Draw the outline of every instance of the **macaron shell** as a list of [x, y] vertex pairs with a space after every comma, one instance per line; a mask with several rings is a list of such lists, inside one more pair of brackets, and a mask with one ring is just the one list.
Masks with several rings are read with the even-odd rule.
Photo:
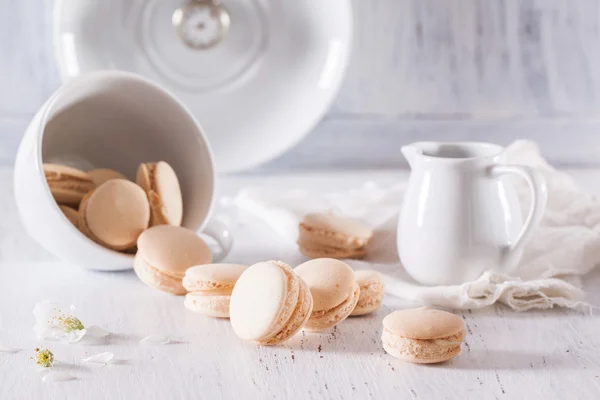
[[311, 331], [323, 331], [331, 328], [343, 321], [348, 317], [355, 308], [360, 295], [360, 290], [358, 283], [354, 282], [347, 296], [346, 300], [339, 305], [329, 310], [317, 311], [315, 313], [314, 309], [305, 325], [305, 329]]
[[63, 213], [71, 223], [77, 227], [79, 226], [79, 212], [75, 209], [67, 206], [61, 205], [59, 205], [59, 207]]
[[139, 279], [151, 288], [176, 295], [181, 295], [186, 294], [187, 291], [183, 287], [181, 283], [181, 279], [166, 274], [152, 267], [142, 256], [138, 251], [134, 259], [134, 270]]
[[145, 194], [139, 186], [129, 181], [119, 179], [107, 181], [86, 196], [80, 208], [80, 226], [91, 234], [91, 238], [108, 247], [117, 250], [122, 250], [134, 246], [141, 233], [148, 227], [150, 216], [149, 205]]
[[327, 213], [315, 213], [307, 214], [303, 219], [301, 223], [304, 228], [315, 231], [328, 232], [334, 234], [339, 234], [347, 238], [355, 238], [359, 241], [362, 241], [362, 245], [371, 238], [373, 233], [372, 230], [355, 220], [339, 216], [329, 212]]
[[451, 313], [427, 307], [410, 309], [394, 311], [383, 319], [383, 324], [384, 328], [397, 335], [407, 338], [424, 340], [441, 338], [462, 333], [464, 334], [464, 323], [461, 318]]
[[206, 264], [191, 267], [187, 269], [183, 280], [183, 285], [189, 292], [198, 291], [228, 289], [232, 290], [235, 284], [241, 275], [248, 267], [244, 265], [236, 264]]
[[[277, 262], [263, 262], [252, 265], [240, 276], [231, 295], [230, 310], [230, 317], [232, 326], [235, 332], [241, 339], [255, 341], [267, 341], [279, 332], [292, 313], [298, 299], [299, 283], [297, 279], [291, 283], [283, 268]], [[293, 289], [292, 284], [296, 284], [296, 291], [294, 297]], [[290, 305], [290, 297], [293, 301]]]
[[204, 293], [197, 293], [193, 292], [185, 295], [184, 306], [189, 310], [206, 316], [218, 318], [229, 318], [230, 295], [222, 296], [208, 295]]
[[91, 178], [88, 173], [79, 169], [63, 165], [47, 163], [43, 163], [43, 169], [45, 176], [48, 181], [53, 181], [69, 179], [75, 179], [85, 181], [91, 181]]
[[332, 309], [347, 300], [349, 294], [352, 290], [355, 283], [354, 271], [345, 263], [336, 259], [326, 258], [321, 258], [306, 262], [295, 268], [294, 272], [305, 281], [310, 289], [313, 299], [313, 311], [323, 311]]
[[138, 242], [138, 253], [154, 268], [177, 278], [181, 281], [187, 269], [192, 266], [202, 264], [209, 264], [212, 260], [212, 256], [209, 248], [205, 242], [194, 232], [186, 228], [167, 225], [159, 225], [150, 228], [143, 232], [139, 237]]
[[88, 171], [88, 174], [96, 186], [99, 186], [107, 181], [114, 179], [123, 179], [127, 180], [126, 176], [119, 172], [111, 169], [105, 168], [101, 168]]
[[183, 204], [181, 191], [178, 179], [174, 170], [169, 164], [163, 161], [152, 163], [141, 164], [138, 169], [136, 177], [136, 181], [146, 192], [151, 206], [152, 216], [151, 225], [169, 224], [168, 225], [180, 226], [183, 218]]
[[305, 282], [300, 279], [299, 281], [300, 285], [298, 300], [295, 308], [286, 324], [283, 327], [277, 334], [266, 341], [260, 342], [260, 344], [267, 345], [275, 345], [283, 342], [289, 339], [304, 327], [311, 315], [313, 302], [309, 289]]

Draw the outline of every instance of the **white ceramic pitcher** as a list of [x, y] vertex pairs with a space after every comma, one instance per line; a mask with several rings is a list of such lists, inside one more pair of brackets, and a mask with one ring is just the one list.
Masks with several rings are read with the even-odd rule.
[[[465, 143], [446, 143], [420, 142], [403, 147], [402, 151], [411, 166], [412, 171], [399, 222], [397, 243], [400, 259], [405, 269], [415, 280], [428, 285], [457, 284], [478, 278], [484, 271], [491, 270], [508, 273], [516, 266], [520, 259], [524, 245], [538, 226], [546, 206], [547, 192], [544, 176], [531, 167], [505, 164], [504, 148], [493, 144], [469, 142]], [[531, 190], [529, 213], [523, 224], [520, 204], [514, 188], [504, 177], [508, 174], [515, 174], [526, 180]]]

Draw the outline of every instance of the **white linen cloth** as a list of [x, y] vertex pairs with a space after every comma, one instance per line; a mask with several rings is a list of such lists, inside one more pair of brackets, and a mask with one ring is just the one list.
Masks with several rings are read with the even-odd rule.
[[[298, 236], [298, 223], [307, 212], [332, 210], [342, 216], [358, 219], [375, 230], [366, 260], [349, 262], [356, 268], [374, 268], [384, 273], [387, 293], [414, 302], [455, 309], [481, 308], [499, 301], [518, 311], [557, 306], [574, 308], [584, 305], [579, 277], [593, 269], [600, 261], [600, 204], [595, 197], [579, 189], [569, 176], [554, 169], [542, 158], [536, 145], [528, 141], [517, 141], [506, 149], [509, 163], [527, 165], [538, 168], [546, 178], [548, 185], [548, 204], [540, 227], [526, 246], [520, 264], [510, 277], [489, 271], [474, 281], [452, 286], [423, 286], [413, 281], [401, 268], [396, 249], [396, 224], [406, 185], [406, 181], [390, 188], [382, 188], [369, 181], [360, 188], [336, 193], [318, 193], [300, 190], [278, 191], [259, 188], [245, 188], [235, 197], [235, 204], [241, 209], [262, 219], [280, 235], [294, 245]], [[524, 181], [515, 179], [514, 183], [525, 215], [528, 211], [529, 188]]]

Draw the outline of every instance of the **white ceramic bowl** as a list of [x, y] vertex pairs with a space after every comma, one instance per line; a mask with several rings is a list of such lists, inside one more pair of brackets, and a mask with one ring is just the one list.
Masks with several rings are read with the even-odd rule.
[[221, 0], [231, 19], [230, 28], [221, 41], [210, 49], [196, 50], [186, 46], [172, 22], [173, 12], [187, 2], [182, 0], [56, 0], [54, 18], [54, 46], [59, 71], [64, 81], [97, 69], [120, 69], [138, 73], [159, 83], [176, 94], [202, 123], [215, 154], [217, 172], [242, 170], [274, 158], [294, 145], [317, 124], [334, 99], [345, 71], [351, 44], [352, 16], [350, 0]]
[[[73, 226], [63, 214], [54, 200], [45, 179], [42, 166], [44, 162], [66, 164], [86, 170], [101, 167], [111, 168], [122, 172], [133, 181], [139, 163], [163, 160], [172, 165], [180, 181], [184, 205], [183, 226], [196, 231], [205, 227], [212, 210], [214, 195], [214, 173], [211, 150], [201, 128], [183, 104], [157, 85], [141, 77], [125, 72], [110, 71], [95, 73], [75, 79], [59, 88], [39, 110], [27, 129], [17, 153], [14, 176], [16, 202], [21, 219], [28, 233], [44, 247], [61, 259], [90, 269], [107, 270], [119, 270], [132, 268], [133, 256], [106, 249], [87, 238]], [[229, 237], [228, 232], [213, 226], [210, 233], [217, 232], [215, 237], [227, 251], [230, 244], [221, 239]]]

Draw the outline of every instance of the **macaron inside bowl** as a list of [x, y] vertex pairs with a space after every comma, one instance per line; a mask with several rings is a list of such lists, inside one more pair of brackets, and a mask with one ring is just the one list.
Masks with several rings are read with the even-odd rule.
[[230, 318], [232, 326], [237, 336], [244, 340], [253, 341], [262, 345], [273, 345], [286, 341], [298, 332], [306, 322], [310, 316], [313, 304], [311, 295], [307, 286], [294, 272], [290, 266], [280, 261], [269, 261], [255, 264], [249, 267], [239, 278], [232, 292], [230, 306]]
[[88, 171], [88, 174], [96, 186], [98, 186], [109, 180], [116, 179], [128, 179], [123, 174], [115, 170], [106, 168], [98, 168], [100, 169], [95, 169]]
[[139, 166], [136, 177], [136, 182], [147, 194], [151, 210], [151, 226], [165, 224], [169, 225], [180, 226], [182, 222], [183, 212], [183, 204], [181, 191], [179, 181], [175, 172], [169, 164], [163, 161], [153, 163], [144, 163]]
[[115, 179], [106, 182], [84, 196], [79, 209], [79, 227], [84, 234], [96, 242], [108, 248], [119, 251], [129, 249], [135, 245], [139, 236], [148, 226], [150, 218], [150, 212], [147, 198], [143, 190], [132, 182], [120, 179]]
[[79, 228], [79, 211], [71, 207], [62, 205], [59, 205], [59, 207], [63, 213], [67, 218], [75, 227]]
[[458, 355], [461, 350], [461, 344], [465, 336], [464, 322], [461, 318], [451, 313], [427, 307], [395, 311], [383, 318], [383, 326], [382, 341], [385, 351], [391, 355], [402, 360], [414, 363], [436, 363], [446, 361]]
[[294, 269], [296, 273], [309, 287], [313, 300], [313, 311], [304, 328], [313, 331], [320, 331], [328, 329], [338, 324], [347, 318], [355, 308], [360, 296], [360, 288], [355, 279], [354, 272], [350, 266], [340, 260], [327, 258], [321, 258], [305, 262]]
[[134, 261], [134, 269], [138, 277], [150, 287], [176, 295], [184, 295], [187, 291], [181, 284], [187, 269], [193, 266], [203, 264], [211, 264], [212, 256], [208, 245], [194, 232], [186, 228], [168, 225], [158, 225], [148, 229], [141, 234], [137, 242], [138, 249]]
[[85, 194], [94, 189], [95, 185], [90, 176], [85, 172], [78, 169], [66, 166], [46, 163], [43, 167], [45, 177], [53, 197], [59, 205], [65, 205], [73, 207], [78, 207]]
[[376, 310], [381, 306], [384, 296], [384, 285], [382, 277], [379, 272], [372, 270], [360, 270], [355, 272], [355, 277], [360, 289], [360, 294], [358, 302], [351, 314], [351, 316], [358, 316], [370, 313]]
[[182, 283], [184, 288], [188, 291], [184, 303], [185, 307], [191, 311], [212, 317], [225, 318], [229, 318], [229, 309], [231, 294], [238, 279], [247, 268], [245, 265], [233, 264], [206, 264], [192, 267], [186, 270]]

